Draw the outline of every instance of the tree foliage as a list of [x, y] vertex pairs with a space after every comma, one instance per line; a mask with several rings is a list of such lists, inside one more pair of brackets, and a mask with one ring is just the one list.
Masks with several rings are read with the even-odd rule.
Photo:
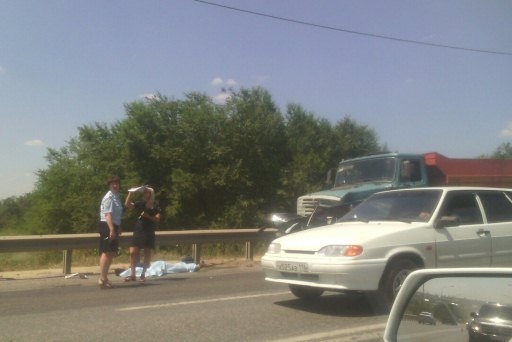
[[[306, 192], [321, 189], [327, 170], [343, 159], [380, 151], [375, 131], [346, 116], [333, 125], [328, 121], [317, 117], [296, 104], [289, 104], [284, 115], [279, 111], [268, 91], [259, 87], [232, 92], [225, 105], [215, 104], [206, 94], [190, 93], [180, 100], [169, 99], [160, 94], [151, 100], [135, 101], [125, 105], [126, 118], [109, 126], [99, 123], [79, 127], [77, 136], [61, 149], [49, 149], [47, 153], [48, 168], [38, 171], [38, 179], [35, 190], [26, 196], [0, 202], [0, 231], [5, 232], [16, 225], [21, 233], [75, 233], [96, 231], [100, 199], [107, 190], [105, 180], [111, 174], [120, 175], [123, 190], [135, 185], [148, 184], [155, 187], [157, 197], [163, 210], [161, 229], [176, 229], [253, 227], [259, 224], [265, 214], [274, 211], [295, 211], [296, 198]], [[126, 214], [123, 223], [123, 229], [130, 230], [136, 215]]]
[[501, 159], [512, 159], [512, 145], [509, 141], [508, 143], [504, 143], [499, 146], [491, 155], [490, 157], [492, 158]]

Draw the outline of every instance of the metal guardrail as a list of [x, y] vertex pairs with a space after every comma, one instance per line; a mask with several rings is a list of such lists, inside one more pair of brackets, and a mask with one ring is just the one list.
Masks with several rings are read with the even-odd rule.
[[[245, 252], [247, 260], [253, 260], [253, 244], [259, 242], [263, 242], [267, 243], [276, 238], [277, 229], [270, 228], [262, 231], [258, 229], [230, 229], [208, 230], [164, 231], [156, 231], [156, 244], [161, 247], [172, 246], [178, 244], [191, 244], [194, 259], [198, 264], [201, 259], [201, 245], [215, 243], [245, 243]], [[63, 271], [66, 275], [71, 273], [72, 251], [78, 249], [91, 249], [98, 248], [99, 244], [99, 236], [96, 232], [87, 234], [36, 235], [10, 236], [0, 236], [0, 253], [23, 252], [54, 250], [63, 250]], [[132, 236], [132, 232], [123, 232], [119, 238], [121, 247], [125, 246], [129, 246]]]

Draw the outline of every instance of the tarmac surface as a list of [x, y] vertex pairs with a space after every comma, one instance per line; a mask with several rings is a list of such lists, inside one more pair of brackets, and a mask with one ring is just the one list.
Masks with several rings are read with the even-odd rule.
[[[99, 273], [99, 266], [73, 266], [71, 270], [72, 274], [64, 274], [63, 269], [61, 268], [44, 269], [21, 271], [12, 271], [0, 272], [0, 292], [7, 291], [17, 291], [42, 288], [53, 287], [75, 286], [79, 283], [82, 284], [85, 280], [92, 285], [96, 286]], [[257, 259], [252, 261], [243, 259], [222, 259], [202, 260], [198, 272], [206, 272], [228, 268], [243, 267], [251, 267], [255, 266], [259, 267], [260, 263]], [[113, 264], [110, 268], [109, 279], [113, 282], [122, 282], [121, 277], [116, 276], [116, 270], [121, 271], [126, 269], [130, 266], [126, 264]], [[179, 261], [165, 261], [172, 263]]]

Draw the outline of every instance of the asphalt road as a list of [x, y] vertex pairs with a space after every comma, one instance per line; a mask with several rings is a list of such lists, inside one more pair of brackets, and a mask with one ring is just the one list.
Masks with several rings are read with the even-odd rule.
[[149, 279], [144, 283], [124, 283], [121, 278], [112, 279], [117, 286], [114, 290], [100, 290], [97, 285], [97, 275], [91, 275], [86, 279], [66, 279], [62, 276], [26, 279], [3, 279], [0, 283], [0, 341], [92, 341], [108, 339], [126, 341], [300, 341], [379, 341], [382, 334], [387, 316], [375, 312], [362, 295], [327, 294], [314, 303], [306, 303], [295, 298], [284, 285], [265, 282], [259, 263], [234, 267], [211, 267], [192, 273], [182, 273]]
[[404, 342], [429, 342], [433, 341], [440, 342], [467, 342], [469, 338], [466, 328], [463, 324], [455, 325], [448, 325], [438, 324], [434, 326], [432, 325], [418, 324], [418, 322], [412, 321], [406, 321], [401, 323], [399, 331], [399, 341]]

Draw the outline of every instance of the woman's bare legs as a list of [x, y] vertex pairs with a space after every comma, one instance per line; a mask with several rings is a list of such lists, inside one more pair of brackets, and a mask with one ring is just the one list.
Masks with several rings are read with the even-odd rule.
[[108, 278], [108, 274], [110, 266], [115, 255], [115, 252], [105, 252], [101, 254], [100, 259], [100, 277], [98, 282], [101, 288], [111, 288], [112, 286], [109, 281]]
[[145, 275], [147, 268], [149, 268], [151, 261], [151, 248], [144, 248], [144, 260], [143, 267], [140, 279], [143, 281], [145, 280]]
[[140, 260], [139, 253], [139, 248], [137, 247], [132, 246], [129, 250], [130, 252], [130, 267], [131, 271], [130, 278], [134, 280], [136, 276], [136, 267]]

